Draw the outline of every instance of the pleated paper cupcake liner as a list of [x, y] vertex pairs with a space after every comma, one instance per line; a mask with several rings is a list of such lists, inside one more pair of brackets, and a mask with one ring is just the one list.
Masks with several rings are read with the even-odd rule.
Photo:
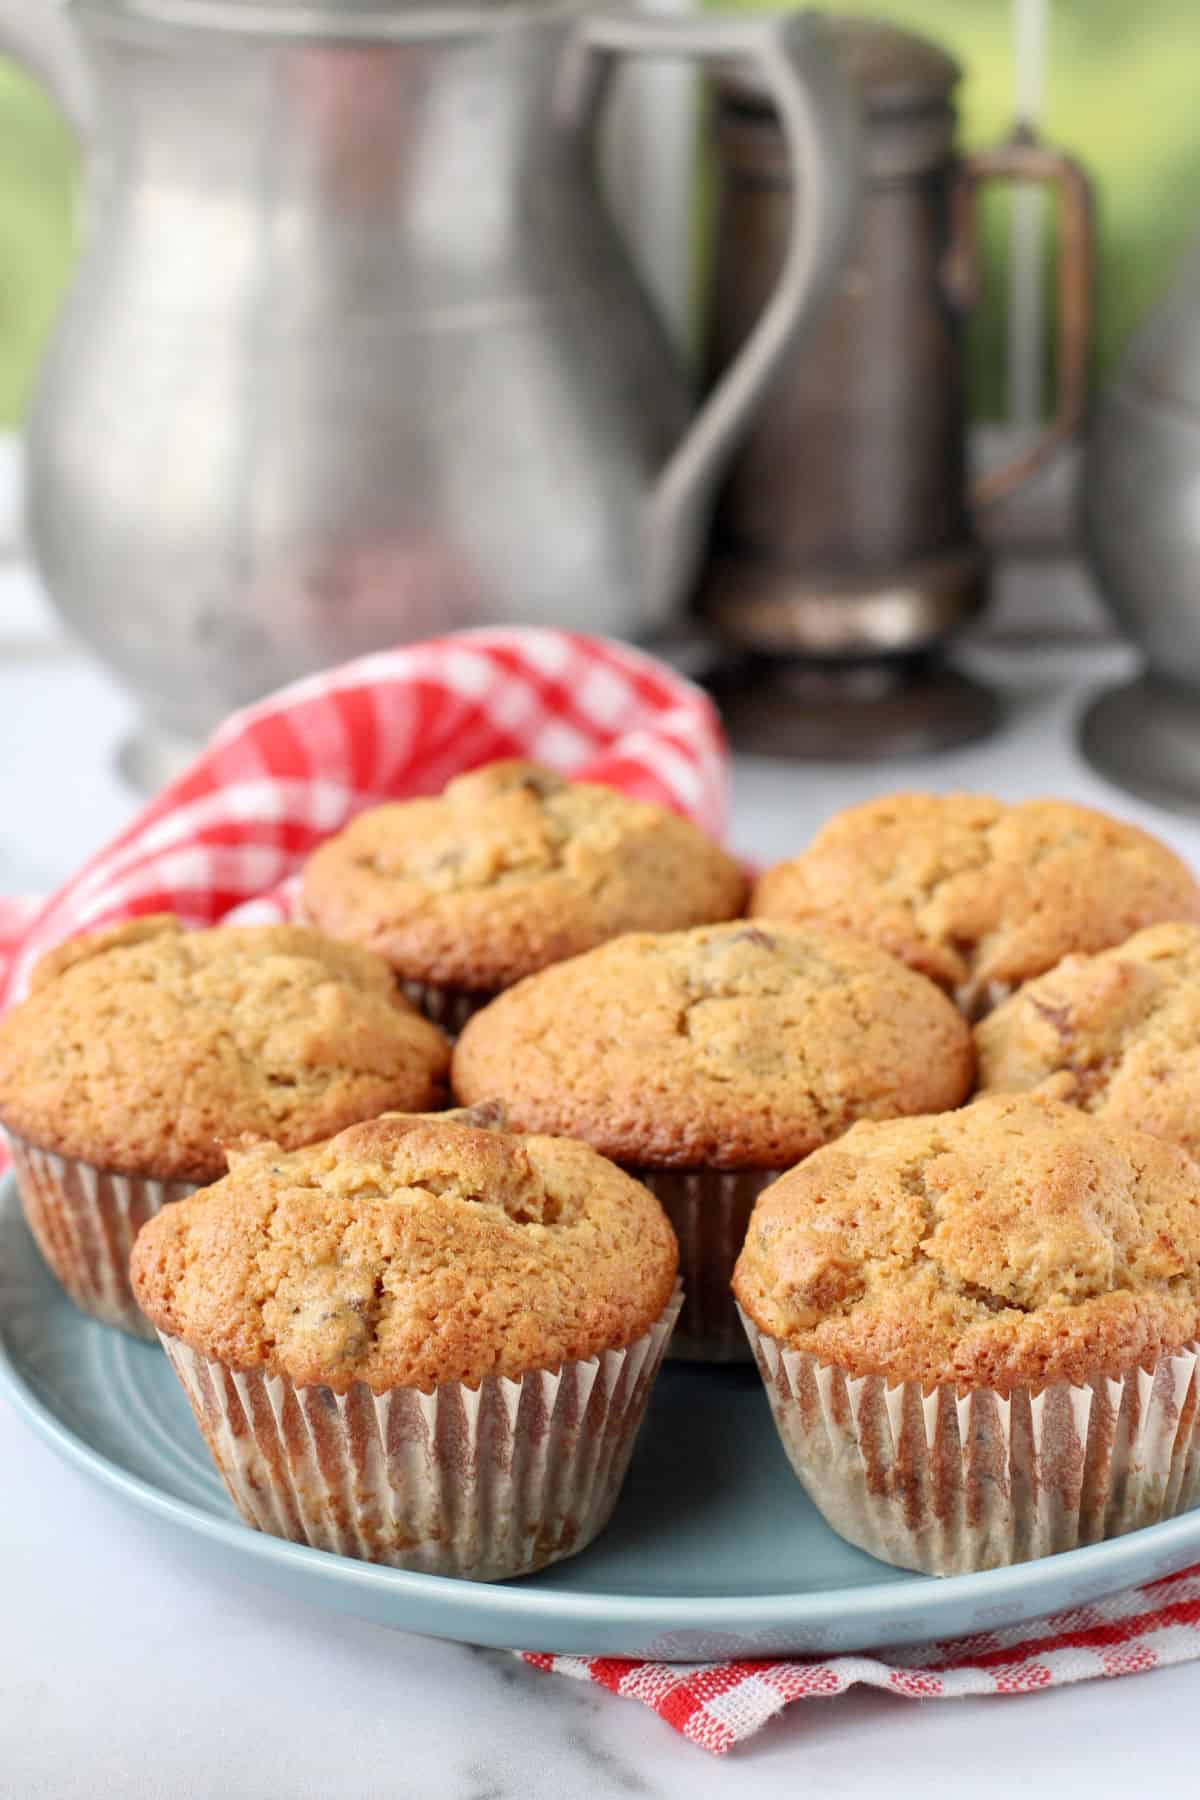
[[735, 1264], [742, 1248], [756, 1198], [780, 1173], [779, 1169], [723, 1171], [630, 1167], [629, 1172], [656, 1195], [669, 1217], [680, 1244], [680, 1275], [686, 1293], [678, 1326], [667, 1353], [671, 1359], [717, 1362], [749, 1362], [750, 1355], [730, 1287]]
[[402, 993], [423, 1015], [453, 1038], [459, 1035], [470, 1018], [496, 997], [495, 993], [439, 986], [435, 984], [406, 979], [399, 982]]
[[142, 1225], [166, 1205], [196, 1191], [195, 1184], [178, 1181], [166, 1182], [105, 1171], [35, 1146], [11, 1133], [7, 1134], [23, 1212], [45, 1260], [75, 1305], [94, 1319], [152, 1341], [156, 1334], [136, 1303], [129, 1282], [129, 1262], [134, 1240]]
[[952, 1385], [925, 1392], [917, 1381], [890, 1385], [881, 1377], [854, 1378], [757, 1330], [742, 1314], [784, 1447], [805, 1489], [832, 1528], [845, 1539], [887, 1562], [939, 1576], [1016, 1564], [1126, 1533], [1184, 1512], [1200, 1498], [1200, 1410], [1196, 1381], [1200, 1345], [1193, 1343], [1119, 1380], [1099, 1377], [1085, 1385], [1051, 1384], [1039, 1392], [976, 1390], [960, 1396]]
[[377, 1395], [360, 1382], [341, 1395], [324, 1386], [297, 1387], [282, 1377], [230, 1369], [161, 1333], [164, 1348], [193, 1408], [199, 1426], [238, 1512], [248, 1524], [266, 1533], [360, 1559], [412, 1570], [483, 1580], [525, 1575], [583, 1549], [605, 1525], [615, 1505], [652, 1386], [681, 1303], [679, 1289], [652, 1328], [628, 1347], [519, 1378], [487, 1377], [478, 1388], [449, 1383], [428, 1394], [401, 1386]]

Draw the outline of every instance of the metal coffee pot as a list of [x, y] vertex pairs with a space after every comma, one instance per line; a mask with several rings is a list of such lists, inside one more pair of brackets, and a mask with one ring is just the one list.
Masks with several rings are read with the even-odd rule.
[[[781, 357], [836, 277], [853, 210], [855, 111], [820, 21], [812, 16], [671, 18], [578, 13], [553, 4], [300, 6], [221, 0], [78, 0], [67, 21], [39, 0], [2, 0], [0, 42], [43, 72], [93, 139], [84, 252], [38, 384], [29, 433], [31, 537], [39, 567], [61, 613], [134, 689], [157, 728], [190, 737], [278, 682], [359, 652], [453, 627], [526, 620], [644, 637], [672, 620], [698, 565], [714, 486]], [[594, 125], [614, 63], [648, 55], [747, 64], [771, 96], [787, 141], [797, 196], [783, 273], [742, 351], [699, 412], [604, 208], [594, 176]]]
[[[840, 16], [832, 28], [837, 52], [863, 107], [863, 195], [853, 246], [817, 328], [788, 354], [729, 471], [719, 499], [702, 604], [726, 645], [764, 660], [747, 683], [747, 718], [729, 717], [741, 741], [798, 755], [873, 756], [961, 741], [985, 727], [994, 714], [985, 694], [938, 666], [935, 653], [977, 613], [985, 598], [988, 566], [976, 526], [981, 509], [1015, 490], [1079, 426], [1086, 392], [1090, 256], [1087, 182], [1072, 161], [1023, 135], [965, 156], [956, 149], [958, 64], [937, 45], [883, 20]], [[964, 326], [980, 286], [976, 217], [981, 189], [994, 181], [1045, 184], [1057, 194], [1058, 222], [1058, 407], [1043, 432], [1012, 461], [974, 484], [968, 478]], [[753, 70], [741, 68], [718, 73], [717, 156], [720, 182], [711, 337], [712, 366], [719, 375], [738, 354], [784, 256], [791, 179], [778, 128]]]

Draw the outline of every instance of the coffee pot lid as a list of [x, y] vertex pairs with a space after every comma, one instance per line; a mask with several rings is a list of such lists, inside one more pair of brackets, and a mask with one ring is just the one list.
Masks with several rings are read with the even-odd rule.
[[[859, 92], [867, 116], [916, 111], [947, 103], [961, 76], [961, 65], [947, 52], [927, 38], [880, 19], [855, 15], [828, 18], [827, 23], [843, 70]], [[720, 93], [737, 102], [768, 104], [768, 96], [759, 76], [743, 64], [715, 76]]]
[[[882, 20], [852, 15], [827, 21], [842, 68], [860, 98], [863, 120], [861, 170], [869, 184], [899, 182], [942, 165], [952, 149], [956, 125], [953, 92], [961, 76], [961, 66], [945, 51], [927, 39]], [[787, 179], [787, 160], [774, 106], [759, 76], [746, 64], [736, 64], [714, 72], [713, 79], [721, 101], [720, 120], [723, 142], [737, 164], [769, 170], [775, 179]]]

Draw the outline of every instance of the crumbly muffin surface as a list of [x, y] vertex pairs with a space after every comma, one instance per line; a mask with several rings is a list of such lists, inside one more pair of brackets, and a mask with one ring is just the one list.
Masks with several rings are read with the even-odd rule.
[[375, 1391], [524, 1374], [627, 1345], [648, 1330], [670, 1300], [677, 1268], [677, 1244], [662, 1209], [645, 1188], [580, 1143], [482, 1130], [457, 1122], [382, 1118], [346, 1130], [328, 1142], [286, 1155], [267, 1145], [234, 1158], [228, 1177], [157, 1215], [138, 1235], [130, 1270], [137, 1300], [156, 1327], [230, 1367], [279, 1373], [300, 1386], [326, 1385], [340, 1392], [359, 1380]]
[[41, 1147], [114, 1171], [167, 1180], [210, 1181], [226, 1167], [222, 1147], [248, 1132], [292, 1146], [307, 1143], [388, 1108], [417, 1109], [437, 1106], [444, 1096], [449, 1053], [446, 1039], [398, 994], [393, 973], [381, 958], [296, 925], [248, 926], [185, 932], [173, 917], [158, 916], [71, 940], [38, 963], [28, 998], [0, 1020], [0, 1122]]
[[1071, 952], [1099, 952], [1151, 924], [1173, 920], [1200, 920], [1200, 888], [1180, 859], [1150, 835], [1091, 809], [1052, 799], [1005, 805], [987, 796], [900, 793], [884, 796], [833, 816], [801, 854], [766, 871], [757, 881], [750, 904], [751, 915], [839, 927], [874, 941], [956, 994], [968, 1011], [981, 1010], [991, 998], [1047, 970]]
[[627, 930], [667, 930], [738, 914], [747, 886], [738, 865], [687, 820], [598, 784], [569, 782], [552, 771], [525, 762], [501, 762], [452, 780], [440, 796], [371, 808], [316, 851], [303, 872], [305, 916], [330, 934], [377, 949], [406, 978], [488, 993]]
[[466, 1102], [499, 1095], [516, 1127], [578, 1136], [623, 1163], [691, 1167], [785, 1167], [860, 1119], [952, 1107], [964, 1100], [974, 1072], [969, 1030], [950, 1002], [933, 985], [872, 946], [837, 933], [733, 922], [671, 934], [626, 936], [518, 984], [469, 1021], [457, 1044], [451, 1076], [456, 1092]]
[[1178, 1148], [1035, 1096], [991, 1096], [950, 1115], [861, 1124], [763, 1191], [733, 1278], [738, 1301], [761, 1331], [852, 1374], [999, 1389], [1121, 1375], [1193, 1340], [1200, 1329], [1200, 1169]]
[[1147, 928], [1116, 948], [1091, 957], [1071, 957], [1011, 997], [976, 1028], [981, 1088], [1003, 1092], [1038, 1091], [1090, 1112], [1178, 1143], [1200, 1160], [1200, 928], [1186, 923]]

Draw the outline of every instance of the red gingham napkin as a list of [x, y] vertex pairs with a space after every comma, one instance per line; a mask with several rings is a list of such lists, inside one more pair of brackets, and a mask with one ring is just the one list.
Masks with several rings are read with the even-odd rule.
[[[706, 697], [659, 662], [610, 641], [556, 632], [517, 629], [462, 634], [373, 656], [298, 684], [230, 719], [195, 763], [48, 901], [0, 900], [0, 998], [18, 998], [38, 953], [80, 930], [166, 909], [201, 927], [227, 916], [277, 918], [287, 915], [289, 881], [313, 846], [367, 804], [438, 791], [453, 774], [496, 758], [524, 755], [671, 806], [716, 835], [724, 825], [725, 756], [717, 717]], [[645, 1703], [690, 1740], [718, 1754], [749, 1736], [795, 1699], [839, 1694], [856, 1682], [923, 1699], [1014, 1692], [1139, 1671], [1200, 1656], [1200, 1568], [1068, 1613], [958, 1641], [884, 1653], [800, 1661], [746, 1660], [697, 1665], [526, 1654], [530, 1665], [590, 1681]]]
[[242, 916], [285, 917], [288, 896], [278, 891], [314, 847], [363, 807], [389, 799], [436, 793], [456, 774], [494, 759], [523, 756], [667, 805], [718, 836], [724, 827], [726, 764], [718, 718], [707, 696], [656, 660], [612, 640], [526, 628], [462, 633], [371, 656], [298, 683], [230, 718], [195, 762], [38, 910], [17, 944], [0, 1002], [21, 995], [40, 952], [83, 929], [162, 910], [176, 911], [189, 925], [205, 926], [254, 901]]
[[0, 986], [4, 973], [44, 902], [34, 896], [0, 896]]
[[1200, 1658], [1200, 1567], [1067, 1611], [960, 1639], [881, 1651], [803, 1660], [744, 1660], [698, 1665], [524, 1653], [524, 1660], [534, 1667], [591, 1682], [647, 1705], [688, 1740], [719, 1756], [754, 1734], [795, 1700], [833, 1697], [860, 1683], [907, 1698], [923, 1700], [1024, 1693], [1096, 1678], [1135, 1674]]

